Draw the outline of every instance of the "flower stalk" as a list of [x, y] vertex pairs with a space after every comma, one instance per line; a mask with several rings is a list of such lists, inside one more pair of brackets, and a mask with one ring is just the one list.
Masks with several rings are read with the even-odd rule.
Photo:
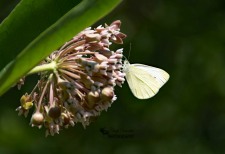
[[45, 64], [34, 67], [33, 69], [29, 71], [27, 75], [29, 75], [42, 72], [45, 71], [53, 71], [57, 69], [57, 66], [55, 61], [52, 61], [52, 62]]

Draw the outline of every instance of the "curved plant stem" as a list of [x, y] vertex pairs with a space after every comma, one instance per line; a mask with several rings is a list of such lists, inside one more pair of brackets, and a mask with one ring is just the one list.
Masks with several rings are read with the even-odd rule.
[[52, 63], [45, 64], [38, 66], [34, 67], [28, 74], [28, 75], [40, 72], [45, 71], [54, 71], [57, 67], [57, 65], [55, 61], [50, 62]]

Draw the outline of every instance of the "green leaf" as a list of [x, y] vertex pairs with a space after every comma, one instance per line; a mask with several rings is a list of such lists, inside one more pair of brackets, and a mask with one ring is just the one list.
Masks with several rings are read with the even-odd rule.
[[[73, 8], [62, 17], [44, 31], [37, 37], [35, 39], [33, 38], [39, 34], [37, 33], [30, 38], [30, 40], [34, 39], [30, 44], [26, 46], [26, 48], [22, 50], [17, 57], [10, 62], [6, 67], [1, 70], [0, 75], [0, 95], [7, 91], [17, 80], [23, 76], [43, 59], [47, 57], [51, 52], [55, 50], [82, 30], [87, 27], [94, 23], [108, 13], [122, 1], [120, 0], [83, 0], [82, 2]], [[22, 1], [16, 9], [10, 16], [7, 20], [5, 20], [3, 24], [6, 24], [11, 17], [16, 16], [17, 11], [21, 5], [28, 5]], [[0, 26], [0, 35], [2, 31], [1, 27], [4, 27], [7, 32], [6, 26]], [[43, 25], [47, 26], [49, 23]], [[40, 31], [44, 29], [43, 26]], [[19, 19], [16, 21], [19, 22]], [[20, 14], [20, 12], [17, 13]], [[26, 33], [26, 31], [23, 32]]]
[[0, 26], [0, 59], [1, 57], [0, 66], [0, 70], [8, 63], [12, 60], [31, 42], [42, 32], [53, 24], [66, 13], [79, 3], [82, 0], [22, 0], [11, 13], [3, 22]]

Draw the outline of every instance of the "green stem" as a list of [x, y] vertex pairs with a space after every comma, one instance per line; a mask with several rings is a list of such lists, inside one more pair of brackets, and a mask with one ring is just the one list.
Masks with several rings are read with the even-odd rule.
[[38, 66], [34, 67], [27, 75], [29, 75], [40, 72], [45, 71], [54, 71], [55, 70], [57, 66], [55, 61], [50, 62], [52, 63], [45, 64]]

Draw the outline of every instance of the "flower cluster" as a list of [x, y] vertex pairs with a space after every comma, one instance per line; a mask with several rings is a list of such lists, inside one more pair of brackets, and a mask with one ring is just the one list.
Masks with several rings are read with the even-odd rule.
[[[34, 111], [31, 118], [31, 125], [41, 128], [43, 125], [46, 129], [46, 135], [53, 135], [65, 127], [72, 126], [79, 122], [85, 127], [89, 124], [92, 118], [100, 115], [101, 111], [107, 110], [116, 99], [116, 96], [114, 92], [114, 88], [116, 85], [120, 86], [123, 84], [125, 75], [122, 71], [122, 64], [123, 50], [120, 49], [113, 51], [109, 48], [112, 43], [122, 44], [126, 35], [120, 32], [121, 21], [115, 21], [110, 25], [100, 26], [94, 29], [88, 28], [81, 32], [68, 42], [63, 45], [59, 50], [55, 51], [38, 66], [37, 67], [41, 68], [45, 71], [39, 72], [40, 79], [30, 94], [27, 93], [20, 98], [21, 105], [15, 110], [19, 111], [19, 115], [23, 115], [27, 116], [30, 109]], [[19, 82], [23, 84], [24, 79]]]

